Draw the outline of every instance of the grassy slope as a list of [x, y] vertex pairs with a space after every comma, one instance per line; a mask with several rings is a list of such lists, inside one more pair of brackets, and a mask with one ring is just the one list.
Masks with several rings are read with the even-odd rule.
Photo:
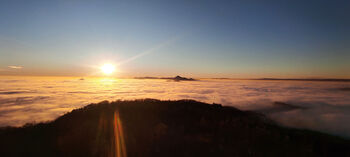
[[20, 128], [0, 128], [0, 156], [111, 156], [115, 155], [114, 118], [114, 113], [118, 110], [122, 124], [128, 157], [138, 156], [260, 156], [350, 156], [350, 142], [341, 138], [311, 131], [285, 128], [278, 126], [260, 114], [249, 112], [244, 112], [231, 107], [223, 107], [219, 105], [212, 105], [189, 100], [171, 101], [162, 101], [150, 99], [145, 100], [106, 102], [89, 105], [66, 114], [49, 123], [27, 125]]

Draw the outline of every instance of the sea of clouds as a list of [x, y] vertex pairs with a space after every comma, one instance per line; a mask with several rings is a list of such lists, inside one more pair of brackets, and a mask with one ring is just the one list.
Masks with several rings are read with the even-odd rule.
[[350, 82], [295, 81], [227, 80], [210, 79], [197, 81], [185, 81], [177, 82], [164, 80], [150, 79], [137, 79], [85, 78], [85, 79], [62, 77], [0, 77], [0, 126], [20, 126], [26, 123], [46, 121], [52, 120], [65, 113], [88, 104], [106, 100], [152, 98], [164, 100], [193, 99], [204, 102], [211, 103], [219, 103], [226, 106], [233, 106], [243, 110], [251, 110], [261, 112], [277, 122], [283, 125], [290, 127], [304, 128], [321, 131], [343, 136], [350, 137], [350, 125], [348, 125], [350, 118]]

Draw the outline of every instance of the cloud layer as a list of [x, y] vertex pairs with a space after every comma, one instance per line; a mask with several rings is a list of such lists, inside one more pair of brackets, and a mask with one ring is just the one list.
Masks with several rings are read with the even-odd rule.
[[226, 80], [209, 80], [176, 82], [163, 80], [111, 79], [90, 79], [80, 80], [77, 78], [48, 78], [0, 77], [0, 126], [12, 125], [17, 126], [30, 122], [35, 122], [51, 120], [65, 113], [88, 104], [106, 100], [148, 98], [153, 98], [165, 100], [184, 99], [193, 99], [210, 103], [220, 103], [227, 106], [233, 106], [245, 110], [252, 110], [262, 112], [283, 125], [294, 127], [313, 129], [345, 136], [350, 136], [350, 126], [346, 124], [350, 119], [350, 92], [347, 90], [342, 90], [350, 87], [350, 83], [338, 82], [313, 82], [291, 81], [248, 81]]

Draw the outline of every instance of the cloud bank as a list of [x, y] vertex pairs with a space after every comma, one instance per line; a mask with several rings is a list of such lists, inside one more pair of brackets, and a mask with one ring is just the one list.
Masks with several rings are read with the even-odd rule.
[[251, 110], [264, 113], [279, 123], [286, 126], [312, 129], [344, 136], [350, 136], [350, 125], [346, 124], [350, 121], [350, 92], [347, 90], [350, 86], [350, 82], [318, 82], [286, 81], [262, 81], [210, 80], [174, 82], [162, 80], [112, 79], [93, 79], [87, 78], [83, 81], [76, 78], [8, 78], [0, 77], [0, 126], [12, 125], [17, 126], [30, 122], [36, 121], [37, 122], [51, 120], [65, 113], [88, 104], [105, 100], [151, 98], [166, 100], [185, 99], [193, 99], [204, 102], [211, 103], [220, 103], [227, 106], [233, 106], [243, 110]]

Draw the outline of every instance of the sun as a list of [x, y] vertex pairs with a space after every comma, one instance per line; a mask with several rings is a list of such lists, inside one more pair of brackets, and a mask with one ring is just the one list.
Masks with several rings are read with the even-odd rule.
[[108, 75], [112, 74], [115, 70], [115, 66], [111, 64], [107, 63], [108, 64], [103, 64], [105, 65], [101, 66], [100, 70], [101, 68], [101, 70], [104, 74]]

